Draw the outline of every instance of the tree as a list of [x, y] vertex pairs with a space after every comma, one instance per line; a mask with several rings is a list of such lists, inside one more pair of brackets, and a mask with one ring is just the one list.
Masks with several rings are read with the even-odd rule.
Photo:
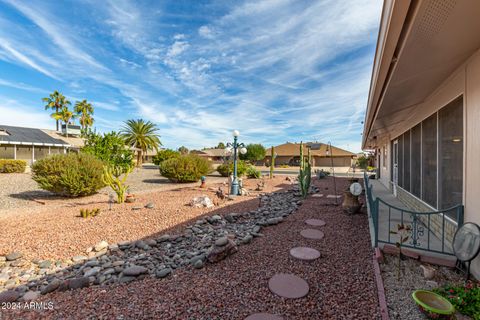
[[68, 138], [68, 126], [71, 120], [75, 118], [77, 116], [67, 107], [69, 106], [65, 106], [59, 111], [55, 112], [51, 114], [51, 117], [58, 121], [62, 121], [65, 123], [66, 127], [66, 135]]
[[88, 101], [84, 99], [83, 101], [77, 101], [74, 107], [74, 112], [78, 115], [80, 124], [82, 128], [82, 132], [84, 132], [87, 128], [92, 126], [94, 120], [92, 116], [94, 112], [94, 109], [91, 103], [87, 102]]
[[187, 149], [185, 146], [182, 146], [178, 148], [178, 152], [180, 152], [180, 154], [185, 155], [189, 153], [188, 147]]
[[244, 155], [240, 154], [240, 159], [249, 161], [253, 163], [254, 162], [264, 159], [266, 154], [266, 151], [263, 145], [259, 144], [250, 144], [246, 146], [247, 151]]
[[137, 167], [140, 167], [142, 164], [142, 154], [145, 153], [149, 149], [155, 149], [157, 152], [160, 145], [161, 147], [161, 142], [159, 138], [158, 130], [159, 130], [155, 124], [149, 121], [144, 121], [142, 118], [137, 120], [129, 120], [125, 122], [125, 126], [122, 128], [121, 133], [122, 137], [125, 139], [125, 143], [129, 146], [137, 149]]
[[[56, 90], [51, 94], [50, 93], [49, 97], [42, 98], [42, 101], [46, 103], [45, 107], [45, 111], [46, 110], [50, 109], [55, 110], [55, 113], [59, 113], [59, 110], [64, 109], [62, 108], [67, 107], [72, 104], [65, 97], [65, 96]], [[56, 124], [56, 130], [59, 131], [59, 119], [57, 119]]]
[[356, 162], [358, 167], [362, 169], [367, 169], [368, 164], [369, 160], [369, 158], [363, 155], [358, 158]]
[[82, 149], [83, 154], [84, 153], [90, 154], [103, 161], [107, 165], [112, 168], [113, 172], [118, 173], [118, 176], [128, 172], [133, 166], [133, 159], [134, 153], [125, 144], [124, 140], [119, 133], [115, 132], [106, 133], [102, 135], [95, 132], [85, 132], [85, 145]]
[[224, 143], [223, 142], [219, 142], [216, 148], [219, 149], [225, 149], [226, 147]]

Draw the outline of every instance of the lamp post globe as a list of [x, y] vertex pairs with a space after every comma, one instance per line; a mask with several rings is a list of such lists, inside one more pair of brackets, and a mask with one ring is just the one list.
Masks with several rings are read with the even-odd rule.
[[238, 130], [234, 130], [232, 133], [233, 137], [235, 137], [235, 138], [239, 136], [240, 134]]
[[240, 148], [240, 153], [242, 154], [246, 154], [247, 153], [247, 149], [245, 147], [241, 147], [243, 148]]

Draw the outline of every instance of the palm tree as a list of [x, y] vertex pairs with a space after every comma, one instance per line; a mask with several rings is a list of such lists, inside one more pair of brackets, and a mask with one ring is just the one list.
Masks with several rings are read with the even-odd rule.
[[[70, 101], [67, 100], [65, 96], [56, 90], [51, 94], [50, 93], [49, 97], [42, 98], [42, 101], [46, 103], [45, 108], [45, 110], [51, 109], [56, 111], [54, 112], [58, 114], [60, 110], [71, 105]], [[59, 119], [57, 119], [56, 124], [56, 130], [59, 131]]]
[[71, 122], [69, 121], [73, 119], [77, 116], [72, 112], [74, 111], [69, 110], [67, 106], [65, 106], [59, 111], [51, 114], [51, 117], [58, 121], [62, 121], [65, 123], [66, 127], [66, 135], [68, 138], [68, 124]]
[[88, 101], [84, 99], [83, 101], [77, 101], [74, 107], [74, 110], [78, 117], [82, 128], [82, 132], [87, 128], [93, 125], [94, 120], [92, 116], [94, 112], [94, 109], [91, 103], [87, 102]]
[[133, 147], [137, 149], [137, 167], [140, 167], [142, 163], [142, 153], [147, 151], [149, 149], [154, 149], [158, 152], [158, 147], [161, 146], [161, 142], [159, 138], [160, 137], [157, 132], [159, 130], [155, 124], [149, 121], [144, 121], [142, 118], [137, 120], [129, 120], [125, 122], [125, 125], [120, 132], [125, 140], [125, 142], [128, 146]]

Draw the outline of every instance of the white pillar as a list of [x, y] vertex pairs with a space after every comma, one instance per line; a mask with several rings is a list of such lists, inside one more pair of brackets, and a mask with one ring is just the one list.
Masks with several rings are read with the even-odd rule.
[[17, 157], [16, 156], [17, 147], [14, 143], [13, 147], [14, 149], [14, 159], [15, 161]]
[[51, 148], [52, 147], [48, 146], [48, 153], [50, 156], [51, 152]]
[[35, 161], [35, 152], [34, 145], [32, 145], [32, 165]]
[[66, 154], [67, 153], [67, 149], [65, 147], [64, 149], [64, 154]]

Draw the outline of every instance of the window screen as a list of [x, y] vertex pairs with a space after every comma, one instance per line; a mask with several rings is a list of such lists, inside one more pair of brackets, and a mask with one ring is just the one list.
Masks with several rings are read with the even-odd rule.
[[404, 137], [403, 141], [404, 145], [403, 169], [404, 173], [403, 178], [404, 186], [403, 186], [405, 190], [410, 191], [410, 153], [411, 155], [410, 148], [410, 131], [408, 131], [404, 133]]
[[419, 198], [421, 198], [421, 124], [419, 124], [413, 128], [412, 127], [411, 134], [411, 193]]
[[463, 197], [463, 101], [461, 97], [439, 111], [439, 163], [440, 167], [439, 178], [439, 208], [445, 209], [462, 203]]
[[422, 122], [422, 199], [435, 208], [437, 208], [437, 114], [434, 114]]
[[398, 185], [403, 188], [404, 186], [404, 180], [403, 178], [404, 174], [403, 157], [404, 153], [403, 150], [404, 146], [403, 139], [403, 135], [401, 135], [398, 139]]

